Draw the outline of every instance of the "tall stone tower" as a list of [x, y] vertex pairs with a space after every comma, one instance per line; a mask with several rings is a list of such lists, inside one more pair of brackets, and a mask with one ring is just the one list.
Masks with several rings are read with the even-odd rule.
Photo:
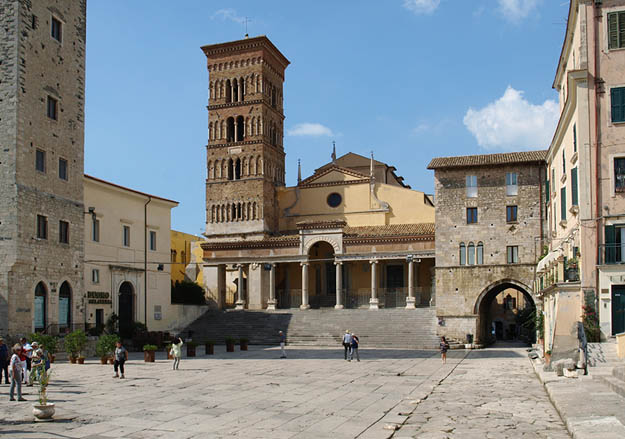
[[285, 184], [285, 156], [283, 144], [284, 115], [283, 110], [283, 91], [284, 73], [289, 62], [266, 36], [201, 47], [207, 58], [209, 74], [209, 112], [207, 158], [206, 203], [206, 234], [209, 239], [225, 237], [255, 239], [276, 232], [278, 228], [278, 214], [276, 188]]
[[0, 4], [0, 156], [0, 334], [20, 335], [36, 330], [52, 333], [68, 331], [84, 323], [83, 251], [84, 221], [83, 190], [86, 0], [3, 0]]

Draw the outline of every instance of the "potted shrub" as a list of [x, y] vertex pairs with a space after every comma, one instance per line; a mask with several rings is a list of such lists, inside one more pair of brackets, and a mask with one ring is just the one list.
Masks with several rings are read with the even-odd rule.
[[43, 345], [44, 350], [48, 352], [50, 360], [50, 363], [54, 363], [55, 357], [58, 347], [58, 340], [56, 336], [46, 334], [38, 333], [34, 333], [29, 336], [29, 340], [38, 342], [41, 348]]
[[237, 340], [232, 337], [226, 337], [225, 340], [227, 352], [234, 352], [234, 349], [236, 341]]
[[[85, 333], [81, 330], [76, 330], [69, 334], [65, 337], [66, 349], [67, 352], [70, 357], [70, 362], [75, 363], [77, 359], [79, 364], [84, 364], [84, 356], [82, 356], [82, 351], [85, 347], [87, 343], [87, 338]], [[73, 357], [74, 361], [71, 361]]]
[[195, 357], [196, 355], [196, 348], [197, 344], [191, 341], [186, 344], [187, 350], [187, 357]]
[[144, 362], [155, 362], [155, 351], [159, 348], [155, 345], [149, 344], [147, 344], [143, 346], [144, 356]]
[[55, 407], [54, 403], [49, 403], [47, 399], [47, 386], [48, 386], [51, 374], [51, 370], [46, 371], [44, 362], [39, 366], [37, 366], [38, 386], [38, 400], [39, 404], [33, 404], [33, 415], [39, 420], [47, 420], [51, 419], [55, 412]]
[[240, 344], [240, 350], [243, 351], [247, 351], [248, 349], [248, 347], [249, 339], [245, 338], [240, 338], [239, 342]]
[[113, 334], [108, 334], [100, 336], [96, 345], [96, 355], [100, 358], [101, 364], [106, 364], [114, 351], [116, 342], [118, 341], [117, 335]]
[[215, 344], [213, 340], [209, 340], [205, 342], [205, 354], [208, 355], [213, 355], [214, 353], [214, 344]]

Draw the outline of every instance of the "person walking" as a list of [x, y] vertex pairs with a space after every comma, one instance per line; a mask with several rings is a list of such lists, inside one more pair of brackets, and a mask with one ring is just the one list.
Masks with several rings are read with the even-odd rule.
[[280, 343], [281, 354], [280, 358], [282, 359], [286, 359], [287, 358], [285, 349], [286, 341], [286, 337], [283, 331], [279, 331]]
[[40, 347], [36, 341], [32, 343], [31, 369], [30, 374], [30, 381], [31, 385], [35, 380], [40, 381], [42, 370], [45, 366], [45, 364], [43, 356], [43, 352]]
[[172, 343], [172, 346], [171, 353], [174, 358], [173, 365], [173, 370], [175, 370], [179, 369], [179, 366], [182, 354], [182, 348], [183, 342], [182, 338], [178, 336]]
[[[114, 354], [114, 368], [115, 374], [112, 378], [118, 378], [125, 379], [124, 370], [124, 364], [128, 358], [128, 351], [123, 347], [122, 342], [118, 340], [116, 343], [116, 348]], [[118, 368], [121, 373], [121, 377], [118, 373]]]
[[348, 354], [351, 348], [351, 334], [349, 330], [346, 330], [344, 335], [343, 336], [342, 342], [344, 349], [344, 359], [348, 361]]
[[30, 359], [29, 358], [27, 350], [29, 351], [33, 348], [28, 344], [26, 342], [26, 338], [22, 338], [22, 343], [20, 343], [21, 348], [19, 353], [20, 363], [22, 368], [22, 372], [21, 377], [24, 384], [28, 385], [28, 372]]
[[8, 368], [10, 359], [8, 347], [4, 342], [3, 338], [0, 336], [0, 384], [1, 384], [3, 372], [4, 374], [5, 384], [9, 384], [9, 377]]
[[449, 344], [446, 340], [444, 336], [441, 339], [440, 346], [441, 356], [443, 364], [447, 363], [446, 362], [447, 354], [448, 349], [449, 351]]
[[351, 334], [350, 357], [349, 361], [353, 360], [354, 352], [359, 363], [360, 361], [358, 349], [359, 347], [359, 338], [352, 332]]
[[17, 393], [18, 401], [27, 401], [22, 396], [22, 374], [23, 370], [21, 362], [20, 354], [22, 353], [22, 347], [19, 343], [14, 345], [13, 350], [13, 354], [10, 361], [11, 384], [10, 391], [10, 401], [15, 401], [15, 391], [17, 387]]

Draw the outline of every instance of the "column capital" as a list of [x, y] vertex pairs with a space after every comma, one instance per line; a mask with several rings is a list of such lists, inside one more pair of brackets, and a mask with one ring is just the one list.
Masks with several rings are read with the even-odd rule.
[[334, 261], [334, 265], [338, 265], [337, 266], [343, 265], [343, 261]]
[[300, 262], [300, 266], [302, 266], [302, 267], [310, 265], [310, 262], [306, 261], [307, 262]]
[[373, 259], [368, 262], [373, 265], [374, 264], [378, 264], [379, 260], [375, 259]]

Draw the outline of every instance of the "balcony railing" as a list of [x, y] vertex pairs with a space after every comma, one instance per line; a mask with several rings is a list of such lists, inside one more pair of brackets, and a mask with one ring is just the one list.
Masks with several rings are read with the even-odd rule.
[[599, 255], [600, 259], [599, 261], [599, 265], [616, 264], [621, 264], [625, 263], [625, 244], [616, 243], [618, 244], [604, 244], [600, 246], [600, 250]]

